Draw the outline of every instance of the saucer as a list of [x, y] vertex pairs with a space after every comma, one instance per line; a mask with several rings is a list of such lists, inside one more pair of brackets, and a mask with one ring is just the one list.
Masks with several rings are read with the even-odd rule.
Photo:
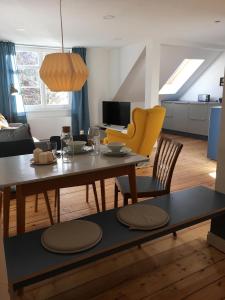
[[30, 162], [31, 165], [48, 165], [55, 164], [57, 162], [57, 158], [56, 157], [53, 161], [46, 163], [38, 163], [33, 160], [35, 159], [31, 159]]
[[132, 151], [133, 150], [127, 147], [123, 147], [120, 151], [116, 152], [117, 151], [111, 151], [110, 149], [106, 149], [102, 151], [102, 154], [106, 156], [121, 157], [129, 155]]

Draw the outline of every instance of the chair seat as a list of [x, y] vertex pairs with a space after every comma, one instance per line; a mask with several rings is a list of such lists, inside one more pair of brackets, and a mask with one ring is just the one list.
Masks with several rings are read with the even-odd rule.
[[[153, 178], [149, 176], [136, 176], [136, 182], [137, 194], [152, 193], [150, 192], [154, 193], [162, 191], [162, 194], [165, 190], [165, 189], [161, 183]], [[128, 176], [122, 176], [116, 178], [116, 182], [121, 193], [124, 194], [130, 194], [130, 189], [129, 180]]]

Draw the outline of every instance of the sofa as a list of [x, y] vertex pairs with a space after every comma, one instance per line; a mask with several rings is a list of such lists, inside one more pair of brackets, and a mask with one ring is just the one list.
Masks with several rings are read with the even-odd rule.
[[29, 125], [27, 124], [17, 123], [13, 123], [9, 124], [2, 114], [0, 114], [0, 157], [3, 157], [19, 155], [28, 154], [32, 153], [35, 147], [35, 145], [31, 134]]

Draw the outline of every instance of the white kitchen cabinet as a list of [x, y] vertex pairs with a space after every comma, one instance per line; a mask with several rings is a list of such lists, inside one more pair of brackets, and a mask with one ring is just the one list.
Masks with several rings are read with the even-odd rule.
[[163, 127], [165, 129], [194, 134], [206, 136], [208, 135], [209, 119], [210, 111], [211, 107], [219, 105], [215, 102], [202, 103], [198, 102], [174, 101], [163, 101], [162, 104], [166, 109], [166, 115]]

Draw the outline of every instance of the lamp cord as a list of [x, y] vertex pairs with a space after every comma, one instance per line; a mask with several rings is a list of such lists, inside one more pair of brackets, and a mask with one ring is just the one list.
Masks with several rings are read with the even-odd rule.
[[64, 44], [63, 29], [62, 14], [62, 0], [60, 0], [60, 17], [61, 31], [61, 35], [62, 49], [62, 53], [64, 53]]

